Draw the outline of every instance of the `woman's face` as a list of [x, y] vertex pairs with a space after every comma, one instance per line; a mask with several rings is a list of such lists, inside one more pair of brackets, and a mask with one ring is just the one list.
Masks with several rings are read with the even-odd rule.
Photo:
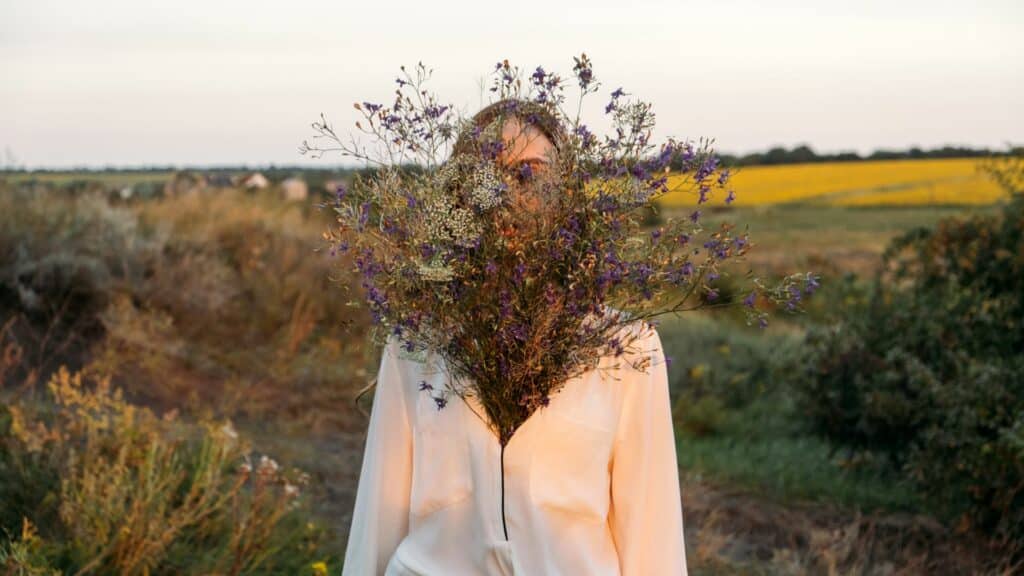
[[[503, 125], [502, 136], [504, 148], [498, 158], [499, 162], [510, 168], [513, 174], [537, 174], [547, 171], [550, 166], [554, 145], [544, 133], [533, 124], [523, 124], [517, 117], [510, 117]], [[533, 194], [524, 193], [530, 186], [512, 186], [513, 203], [516, 207], [533, 212], [542, 209], [540, 198]]]
[[507, 166], [517, 168], [524, 164], [528, 164], [533, 171], [546, 169], [550, 162], [549, 154], [553, 149], [553, 145], [550, 139], [533, 124], [524, 124], [516, 117], [511, 117], [503, 124], [502, 137], [505, 147], [498, 159]]

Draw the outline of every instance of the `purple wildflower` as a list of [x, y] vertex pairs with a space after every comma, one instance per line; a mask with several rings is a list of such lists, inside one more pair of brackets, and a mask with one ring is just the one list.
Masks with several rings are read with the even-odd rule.
[[754, 307], [756, 296], [756, 294], [753, 290], [743, 301], [744, 305], [750, 308]]
[[358, 228], [361, 232], [363, 230], [367, 222], [369, 217], [370, 207], [370, 203], [371, 202], [367, 201], [362, 203], [360, 207], [360, 212], [358, 222]]
[[576, 128], [575, 132], [581, 139], [583, 148], [587, 149], [591, 147], [595, 141], [595, 138], [592, 132], [586, 126], [581, 124]]
[[546, 302], [549, 306], [554, 305], [557, 300], [557, 292], [554, 286], [549, 282], [545, 287], [544, 297]]
[[534, 84], [539, 86], [543, 86], [544, 84], [546, 73], [541, 66], [538, 66], [534, 72], [531, 76], [531, 80]]
[[617, 100], [625, 94], [621, 86], [614, 91], [610, 95], [611, 99], [605, 109], [606, 114], [610, 113], [617, 108]]
[[519, 174], [519, 178], [524, 181], [532, 179], [533, 175], [533, 170], [529, 162], [524, 162], [520, 164]]
[[424, 113], [427, 117], [431, 119], [435, 119], [439, 117], [450, 108], [446, 105], [442, 106], [430, 105], [424, 108]]
[[624, 353], [624, 349], [621, 343], [617, 337], [614, 337], [609, 340], [609, 346], [614, 352], [614, 356], [616, 357], [620, 356]]
[[704, 161], [695, 174], [695, 178], [698, 182], [702, 181], [712, 174], [717, 167], [720, 159], [715, 155], [711, 155]]
[[513, 277], [517, 284], [523, 280], [526, 267], [523, 262], [519, 262], [515, 267]]
[[805, 294], [811, 295], [820, 285], [816, 276], [810, 276], [807, 281], [805, 289]]

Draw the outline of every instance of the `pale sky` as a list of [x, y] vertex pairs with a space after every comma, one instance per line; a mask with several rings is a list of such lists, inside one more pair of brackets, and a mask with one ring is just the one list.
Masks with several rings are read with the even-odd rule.
[[347, 161], [339, 156], [312, 160], [297, 153], [300, 142], [313, 134], [310, 124], [322, 112], [345, 134], [357, 117], [354, 101], [390, 102], [400, 65], [421, 61], [435, 69], [431, 89], [469, 115], [489, 100], [479, 83], [489, 83], [494, 63], [505, 58], [531, 72], [538, 65], [570, 77], [573, 56], [586, 51], [603, 86], [585, 110], [584, 119], [600, 129], [607, 94], [619, 86], [653, 104], [658, 123], [657, 137], [712, 137], [723, 152], [741, 153], [806, 143], [820, 152], [957, 145], [999, 148], [1024, 141], [1024, 3], [1016, 0], [811, 1], [773, 0], [511, 2], [499, 14], [490, 2], [362, 1], [311, 2], [94, 0], [90, 1], [0, 0], [0, 164], [49, 167], [165, 165], [280, 164], [333, 165]]

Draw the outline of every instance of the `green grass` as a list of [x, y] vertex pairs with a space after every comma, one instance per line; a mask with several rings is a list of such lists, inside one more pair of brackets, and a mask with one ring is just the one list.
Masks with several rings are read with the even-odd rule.
[[915, 511], [923, 509], [923, 504], [912, 489], [893, 474], [869, 468], [847, 472], [838, 465], [825, 441], [802, 433], [792, 425], [796, 420], [792, 409], [784, 395], [760, 399], [744, 409], [727, 414], [722, 428], [715, 435], [698, 438], [681, 433], [677, 434], [678, 457], [681, 466], [688, 474], [711, 477], [719, 481], [753, 490], [780, 501], [807, 500], [833, 503], [862, 510]]
[[800, 346], [800, 330], [777, 316], [765, 331], [735, 326], [734, 322], [708, 314], [688, 314], [680, 319], [663, 320], [659, 329], [667, 355], [674, 357], [669, 373], [677, 425], [677, 443], [679, 464], [686, 475], [710, 478], [716, 482], [748, 489], [779, 501], [808, 500], [864, 509], [920, 510], [925, 507], [913, 490], [893, 472], [880, 465], [844, 469], [839, 463], [842, 454], [830, 454], [830, 444], [806, 432], [785, 384], [787, 366], [785, 362]]
[[61, 185], [76, 181], [94, 181], [113, 186], [120, 186], [133, 185], [141, 183], [164, 183], [173, 177], [173, 172], [155, 171], [132, 171], [114, 172], [92, 171], [69, 171], [67, 172], [14, 172], [10, 173], [0, 172], [0, 178], [15, 184], [32, 181], [57, 185]]
[[[875, 207], [853, 208], [796, 205], [792, 206], [737, 207], [721, 211], [702, 209], [701, 224], [706, 230], [715, 230], [724, 222], [735, 224], [734, 234], [749, 232], [752, 245], [744, 263], [729, 264], [740, 273], [752, 268], [761, 273], [769, 272], [780, 275], [809, 270], [854, 273], [867, 276], [890, 239], [905, 231], [920, 226], [932, 227], [939, 220], [952, 215], [991, 214], [998, 210], [997, 206], [925, 207]], [[689, 206], [682, 209], [665, 209], [664, 216], [685, 219], [695, 207]]]

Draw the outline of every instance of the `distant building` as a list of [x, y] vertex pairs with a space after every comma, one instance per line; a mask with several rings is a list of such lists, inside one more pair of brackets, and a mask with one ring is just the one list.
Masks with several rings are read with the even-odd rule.
[[242, 176], [238, 179], [237, 186], [247, 189], [264, 189], [269, 187], [270, 183], [268, 179], [259, 172], [253, 172]]
[[305, 201], [308, 196], [308, 187], [305, 181], [300, 178], [294, 177], [290, 177], [281, 182], [282, 195], [284, 200], [289, 201]]

